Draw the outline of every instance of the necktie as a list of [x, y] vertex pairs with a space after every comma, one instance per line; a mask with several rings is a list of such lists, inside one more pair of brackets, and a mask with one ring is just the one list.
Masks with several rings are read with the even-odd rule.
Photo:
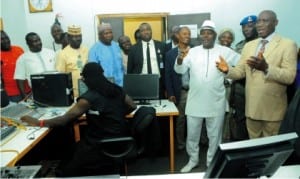
[[152, 74], [151, 64], [150, 55], [149, 42], [147, 44], [146, 54], [147, 56], [147, 66], [148, 74]]
[[265, 49], [265, 46], [268, 42], [268, 40], [262, 39], [261, 42], [261, 47], [259, 51], [259, 52], [264, 53]]
[[[261, 46], [258, 52], [257, 56], [259, 59], [263, 59], [263, 54], [265, 50], [265, 46], [268, 42], [268, 40], [262, 39], [260, 43], [261, 43]], [[254, 70], [256, 69], [252, 69], [252, 72], [256, 71]]]

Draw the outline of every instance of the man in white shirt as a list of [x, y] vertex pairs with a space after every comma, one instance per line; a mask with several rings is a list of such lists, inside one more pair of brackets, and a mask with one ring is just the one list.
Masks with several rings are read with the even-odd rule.
[[207, 162], [206, 164], [208, 167], [218, 146], [221, 142], [222, 137], [222, 133], [226, 102], [224, 82], [224, 76], [216, 67], [216, 61], [219, 60], [220, 56], [227, 60], [228, 64], [235, 65], [240, 58], [239, 54], [227, 47], [222, 46], [215, 43], [217, 35], [214, 22], [207, 20], [203, 24], [200, 31], [200, 35], [203, 44], [190, 49], [186, 51], [182, 51], [178, 56], [174, 66], [175, 71], [182, 74], [189, 70], [190, 75], [189, 90], [187, 100], [186, 109], [185, 109], [187, 117], [187, 134], [186, 149], [189, 156], [189, 162], [181, 170], [181, 172], [189, 172], [198, 165], [199, 157], [199, 143], [202, 125], [204, 118], [206, 124], [208, 139], [209, 137], [209, 145], [207, 155]]
[[18, 80], [17, 81], [18, 87], [21, 92], [25, 92], [24, 90], [25, 80], [27, 79], [28, 80], [30, 87], [31, 85], [30, 76], [31, 74], [35, 74], [42, 73], [48, 71], [55, 71], [55, 52], [52, 50], [44, 48], [42, 48], [42, 43], [40, 38], [39, 35], [33, 32], [31, 32], [26, 35], [25, 39], [30, 51], [26, 52], [19, 57], [17, 61], [16, 68], [14, 75], [14, 79]]

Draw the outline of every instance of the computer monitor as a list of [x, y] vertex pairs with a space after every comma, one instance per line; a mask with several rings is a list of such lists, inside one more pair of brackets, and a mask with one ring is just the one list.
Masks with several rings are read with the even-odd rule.
[[159, 75], [157, 74], [127, 74], [125, 75], [124, 76], [124, 80], [123, 87], [125, 91], [133, 100], [137, 100], [142, 104], [146, 104], [150, 103], [147, 101], [155, 99], [159, 99]]
[[298, 135], [294, 132], [290, 133], [267, 137], [255, 139], [246, 140], [242, 141], [220, 144], [215, 154], [211, 163], [206, 172], [204, 178], [250, 178], [265, 176], [269, 177], [273, 175], [276, 171], [286, 160], [294, 150], [294, 143]]
[[72, 76], [70, 72], [69, 73], [57, 72], [44, 72], [46, 73], [34, 74], [30, 76], [34, 103], [38, 104], [37, 105], [46, 107], [53, 106], [69, 106], [74, 103], [73, 89], [72, 80]]
[[[80, 96], [85, 93], [88, 89], [88, 88], [82, 79], [78, 79], [78, 86], [79, 96]], [[113, 83], [115, 82], [114, 77], [107, 77], [108, 80]]]

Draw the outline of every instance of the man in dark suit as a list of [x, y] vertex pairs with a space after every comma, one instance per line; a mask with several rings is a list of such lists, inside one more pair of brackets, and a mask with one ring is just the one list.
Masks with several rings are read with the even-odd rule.
[[166, 48], [165, 46], [166, 53], [173, 48], [177, 47], [177, 46], [179, 42], [178, 43], [178, 38], [176, 37], [176, 33], [177, 34], [179, 30], [179, 26], [175, 26], [177, 25], [173, 26], [170, 32], [170, 39], [166, 41]]
[[[165, 97], [164, 92], [164, 60], [165, 44], [159, 41], [155, 40], [152, 39], [152, 30], [150, 24], [146, 23], [142, 23], [139, 27], [140, 32], [141, 36], [141, 40], [136, 43], [136, 44], [132, 46], [128, 55], [127, 73], [130, 74], [159, 74], [160, 76], [160, 98], [164, 98]], [[147, 56], [149, 56], [149, 62], [150, 60], [149, 67], [147, 61], [147, 60]], [[148, 54], [147, 52], [147, 48], [149, 48]]]
[[177, 148], [180, 150], [185, 148], [185, 133], [186, 129], [185, 125], [186, 121], [185, 116], [185, 110], [187, 95], [189, 88], [189, 74], [188, 70], [185, 74], [179, 74], [175, 72], [174, 67], [175, 62], [180, 50], [181, 51], [187, 51], [190, 47], [191, 33], [189, 27], [180, 27], [175, 35], [179, 42], [178, 46], [170, 50], [166, 53], [165, 72], [165, 83], [167, 95], [168, 100], [175, 103], [179, 111], [179, 115], [176, 119], [176, 130]]

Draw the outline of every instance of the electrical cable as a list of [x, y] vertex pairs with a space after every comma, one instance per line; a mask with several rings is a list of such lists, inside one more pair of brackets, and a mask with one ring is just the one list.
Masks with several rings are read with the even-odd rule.
[[16, 153], [16, 156], [11, 165], [11, 167], [15, 166], [16, 162], [18, 161], [18, 157], [20, 153], [16, 150], [10, 149], [6, 149], [4, 150], [0, 150], [0, 152], [12, 152]]

